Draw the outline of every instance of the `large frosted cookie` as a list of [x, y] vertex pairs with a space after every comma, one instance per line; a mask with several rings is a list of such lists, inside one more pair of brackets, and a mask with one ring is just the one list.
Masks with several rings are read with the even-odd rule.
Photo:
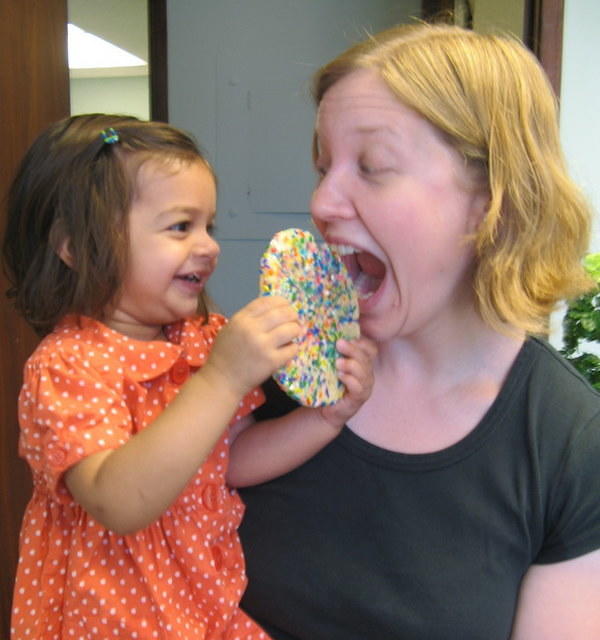
[[260, 290], [262, 295], [279, 295], [288, 299], [297, 312], [306, 332], [299, 342], [299, 352], [289, 363], [274, 374], [275, 381], [292, 397], [305, 406], [322, 406], [335, 403], [343, 396], [344, 388], [336, 373], [335, 361], [339, 356], [335, 346], [338, 338], [353, 339], [359, 336], [358, 317], [359, 313], [357, 296], [352, 282], [338, 254], [325, 244], [319, 244], [310, 232], [293, 228], [276, 233], [261, 259], [260, 272]]

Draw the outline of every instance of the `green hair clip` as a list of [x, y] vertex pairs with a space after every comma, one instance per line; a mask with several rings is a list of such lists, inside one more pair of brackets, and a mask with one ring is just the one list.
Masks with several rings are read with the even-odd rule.
[[116, 144], [119, 140], [119, 135], [115, 129], [111, 127], [107, 129], [100, 132], [100, 136], [105, 144]]

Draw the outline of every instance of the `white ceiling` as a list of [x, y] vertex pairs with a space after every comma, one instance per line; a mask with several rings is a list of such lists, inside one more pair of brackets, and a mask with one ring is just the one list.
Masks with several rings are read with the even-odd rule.
[[[68, 15], [69, 21], [82, 29], [98, 36], [147, 61], [148, 61], [148, 27], [147, 0], [68, 0]], [[95, 75], [92, 70], [88, 75]], [[79, 70], [76, 75], [81, 76]], [[113, 74], [118, 75], [118, 71]]]

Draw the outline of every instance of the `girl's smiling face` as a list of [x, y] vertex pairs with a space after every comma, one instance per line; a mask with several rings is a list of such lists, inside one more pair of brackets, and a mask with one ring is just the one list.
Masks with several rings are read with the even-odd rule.
[[321, 178], [313, 193], [311, 208], [314, 221], [328, 243], [354, 248], [345, 259], [361, 296], [361, 327], [365, 334], [377, 340], [386, 340], [398, 335], [407, 335], [437, 323], [446, 322], [454, 316], [460, 321], [465, 309], [473, 313], [472, 272], [474, 256], [466, 237], [475, 231], [486, 210], [489, 197], [486, 189], [477, 185], [473, 175], [458, 152], [446, 142], [434, 126], [398, 100], [379, 76], [371, 70], [358, 70], [344, 77], [327, 90], [319, 106], [316, 125], [317, 154], [316, 167]]
[[148, 340], [160, 338], [164, 325], [196, 314], [198, 297], [216, 266], [220, 248], [210, 233], [216, 210], [216, 188], [214, 178], [205, 164], [200, 160], [190, 163], [175, 161], [169, 164], [149, 158], [138, 170], [135, 194], [128, 217], [129, 245], [128, 266], [122, 289], [114, 307], [104, 321], [113, 328], [131, 337]]

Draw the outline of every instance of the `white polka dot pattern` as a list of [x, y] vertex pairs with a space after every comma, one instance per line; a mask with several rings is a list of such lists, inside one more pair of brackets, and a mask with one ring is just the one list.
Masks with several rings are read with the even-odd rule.
[[[117, 447], [152, 421], [171, 400], [187, 377], [202, 365], [220, 328], [227, 322], [221, 315], [211, 315], [206, 323], [189, 320], [167, 328], [168, 342], [139, 342], [126, 337], [89, 318], [71, 316], [43, 340], [26, 365], [19, 407], [21, 430], [20, 451], [32, 468], [35, 490], [25, 514], [20, 541], [20, 556], [13, 602], [12, 637], [39, 640], [121, 638], [201, 639], [268, 638], [238, 607], [246, 582], [242, 552], [237, 532], [244, 508], [236, 492], [225, 487], [224, 476], [228, 461], [228, 443], [226, 434], [180, 496], [156, 523], [132, 535], [120, 536], [100, 526], [71, 498], [60, 478], [66, 469], [91, 453]], [[235, 420], [264, 402], [259, 389], [244, 398]]]

